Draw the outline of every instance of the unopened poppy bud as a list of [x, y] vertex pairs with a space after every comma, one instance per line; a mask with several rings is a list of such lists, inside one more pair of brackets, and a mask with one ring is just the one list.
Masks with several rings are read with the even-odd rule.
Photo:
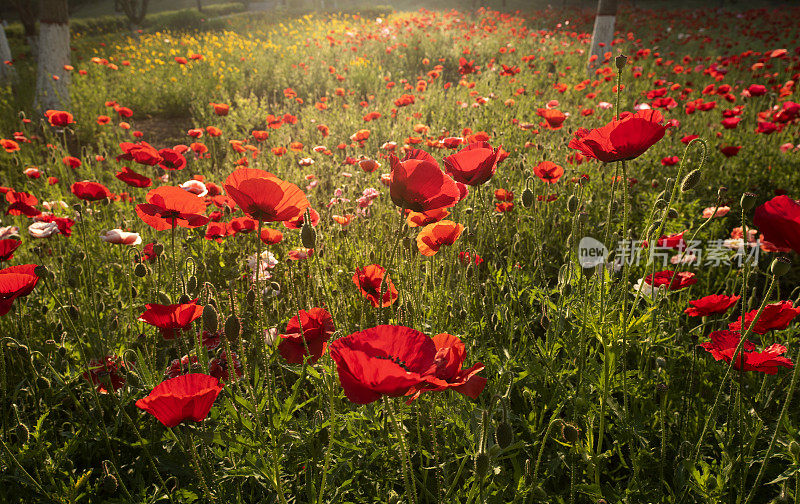
[[757, 195], [751, 192], [747, 192], [742, 195], [740, 202], [740, 206], [745, 212], [749, 212], [754, 206], [756, 202]]
[[115, 476], [111, 474], [106, 474], [102, 480], [101, 486], [103, 493], [108, 494], [114, 494], [117, 490], [118, 484], [117, 480]]
[[659, 229], [662, 223], [663, 222], [659, 220], [655, 220], [648, 229], [647, 234], [650, 235], [655, 232]]
[[656, 209], [662, 209], [667, 206], [668, 203], [666, 199], [662, 198], [658, 198], [655, 203], [655, 205], [654, 205]]
[[19, 444], [24, 445], [28, 443], [30, 438], [30, 432], [26, 425], [19, 423], [16, 428], [16, 436]]
[[219, 326], [218, 313], [215, 307], [209, 304], [204, 306], [202, 314], [203, 328], [207, 331], [211, 333], [217, 333]]
[[615, 58], [615, 64], [617, 69], [621, 71], [626, 66], [627, 62], [627, 56], [621, 54]]
[[191, 275], [188, 280], [187, 283], [187, 291], [189, 292], [193, 292], [197, 289], [198, 281], [196, 276], [195, 275]]
[[668, 211], [667, 217], [671, 219], [675, 219], [679, 217], [679, 214], [676, 208], [670, 208]]
[[481, 480], [485, 477], [489, 470], [490, 462], [490, 458], [488, 454], [484, 452], [475, 455], [475, 474], [477, 478]]
[[134, 270], [134, 274], [136, 277], [143, 278], [147, 273], [147, 268], [142, 263], [138, 263], [135, 267]]
[[573, 193], [568, 199], [567, 204], [567, 208], [570, 213], [574, 213], [577, 209], [578, 205], [578, 199]]
[[225, 322], [224, 331], [225, 337], [230, 340], [233, 341], [237, 340], [240, 334], [241, 325], [239, 319], [234, 315], [229, 316]]
[[718, 190], [718, 198], [722, 198], [727, 194], [728, 188], [724, 186], [720, 186]]
[[77, 308], [75, 305], [71, 305], [67, 307], [67, 311], [70, 318], [74, 320], [78, 317], [79, 313]]
[[190, 302], [190, 297], [186, 294], [185, 293], [181, 295], [178, 300], [178, 303], [182, 304], [186, 304]]
[[403, 238], [403, 247], [410, 250], [413, 245], [414, 245], [410, 238], [406, 236], [406, 237]]
[[53, 339], [49, 339], [45, 341], [45, 350], [48, 354], [56, 349], [56, 343]]
[[246, 297], [246, 301], [248, 305], [248, 306], [253, 307], [255, 304], [256, 299], [256, 295], [255, 291], [251, 289], [247, 292]]
[[526, 188], [522, 193], [521, 198], [522, 204], [525, 208], [529, 208], [533, 205], [534, 199], [534, 195], [532, 189]]
[[164, 248], [163, 244], [157, 243], [156, 242], [153, 246], [153, 251], [156, 257], [160, 257], [163, 252]]
[[791, 261], [787, 258], [783, 257], [779, 257], [774, 259], [771, 265], [770, 271], [774, 276], [778, 277], [786, 275], [789, 271], [791, 266]]
[[495, 440], [497, 444], [500, 448], [505, 449], [509, 447], [513, 442], [513, 430], [511, 426], [508, 422], [503, 421], [499, 423], [496, 429], [495, 434]]
[[575, 444], [578, 440], [580, 433], [580, 431], [577, 426], [566, 422], [565, 421], [562, 425], [561, 433], [564, 440], [571, 444]]
[[316, 240], [317, 236], [316, 231], [310, 223], [305, 221], [301, 229], [301, 241], [304, 247], [308, 249], [316, 249]]
[[689, 172], [684, 178], [681, 184], [681, 191], [685, 193], [694, 188], [699, 181], [701, 176], [701, 172], [698, 168]]
[[47, 278], [48, 273], [48, 269], [43, 265], [37, 265], [34, 270], [34, 274], [39, 277], [42, 277]]

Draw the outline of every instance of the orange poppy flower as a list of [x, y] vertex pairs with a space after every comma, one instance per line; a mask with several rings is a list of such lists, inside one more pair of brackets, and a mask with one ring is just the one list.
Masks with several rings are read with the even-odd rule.
[[147, 203], [136, 205], [136, 212], [143, 221], [157, 230], [167, 230], [177, 226], [188, 228], [195, 228], [205, 225], [209, 219], [203, 215], [206, 209], [206, 205], [202, 199], [178, 187], [172, 186], [162, 186], [148, 192], [146, 199]]
[[567, 116], [563, 113], [557, 110], [553, 109], [538, 109], [537, 114], [543, 118], [546, 122], [549, 129], [557, 130], [562, 128], [564, 122]]
[[436, 254], [442, 245], [452, 245], [460, 236], [465, 226], [448, 220], [442, 220], [425, 226], [417, 237], [417, 245], [420, 252], [426, 256], [432, 256]]
[[283, 235], [281, 231], [271, 228], [262, 228], [260, 236], [261, 241], [266, 244], [276, 244], [281, 242], [283, 238]]
[[411, 211], [406, 218], [406, 222], [409, 227], [422, 227], [439, 221], [450, 215], [450, 212], [443, 208], [431, 210], [423, 212], [417, 212]]

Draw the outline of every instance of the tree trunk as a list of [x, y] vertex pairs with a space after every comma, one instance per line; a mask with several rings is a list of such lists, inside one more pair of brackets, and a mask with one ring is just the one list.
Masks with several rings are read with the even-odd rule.
[[31, 52], [31, 57], [36, 60], [38, 52], [37, 50], [38, 46], [37, 41], [38, 33], [37, 29], [38, 13], [38, 1], [34, 0], [12, 0], [11, 3], [17, 11], [21, 22], [24, 28], [25, 37]]
[[11, 63], [13, 59], [12, 55], [5, 32], [5, 21], [0, 20], [0, 85], [3, 85], [16, 79], [16, 72], [14, 68], [11, 64], [6, 64], [6, 60]]
[[40, 13], [39, 48], [37, 71], [36, 106], [39, 110], [58, 109], [68, 109], [70, 105], [69, 85], [69, 74], [64, 67], [70, 63], [70, 38], [67, 0], [42, 0]]
[[197, 10], [202, 13], [203, 12], [202, 1], [203, 0], [196, 0]]
[[[604, 59], [604, 54], [612, 50], [611, 45], [614, 36], [615, 28], [615, 21], [617, 10], [617, 0], [598, 0], [598, 6], [591, 43], [591, 48], [589, 56], [588, 68], [593, 68], [599, 65]], [[593, 63], [591, 60], [592, 55], [597, 55], [597, 59]]]

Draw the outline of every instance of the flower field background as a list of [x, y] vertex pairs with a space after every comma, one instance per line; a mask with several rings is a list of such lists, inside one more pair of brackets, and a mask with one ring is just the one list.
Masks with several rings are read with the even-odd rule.
[[[615, 42], [586, 70], [594, 11], [553, 8], [532, 11], [363, 9], [361, 13], [274, 19], [269, 13], [228, 15], [200, 29], [122, 33], [73, 32], [69, 106], [37, 112], [28, 85], [36, 71], [25, 47], [11, 39], [19, 81], [0, 90], [0, 261], [0, 444], [0, 502], [199, 502], [364, 503], [796, 502], [800, 495], [800, 420], [797, 381], [800, 241], [800, 107], [796, 89], [800, 70], [800, 8], [653, 10], [625, 4], [620, 7]], [[605, 265], [586, 264], [586, 236], [607, 248]]]

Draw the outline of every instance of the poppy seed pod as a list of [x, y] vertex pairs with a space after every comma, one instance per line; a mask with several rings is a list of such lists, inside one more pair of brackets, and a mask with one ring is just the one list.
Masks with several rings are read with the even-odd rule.
[[226, 319], [224, 329], [224, 333], [226, 338], [232, 341], [236, 341], [240, 335], [241, 325], [239, 319], [235, 315], [231, 315]]
[[627, 56], [621, 54], [615, 58], [615, 63], [616, 67], [620, 72], [626, 66], [627, 62]]
[[210, 304], [204, 306], [202, 315], [203, 327], [205, 330], [211, 333], [217, 333], [219, 326], [218, 313], [215, 307]]
[[754, 206], [756, 202], [757, 195], [751, 192], [746, 192], [741, 196], [740, 203], [741, 208], [746, 212], [749, 212]]
[[779, 257], [774, 259], [771, 265], [770, 270], [774, 276], [778, 277], [786, 275], [789, 271], [791, 266], [791, 261], [787, 258], [783, 257]]
[[488, 454], [484, 452], [475, 455], [475, 474], [477, 478], [482, 480], [485, 477], [489, 470], [490, 462], [490, 458]]
[[532, 190], [527, 187], [522, 193], [521, 200], [522, 198], [522, 204], [525, 208], [529, 208], [533, 205], [534, 199], [534, 194]]
[[681, 192], [687, 192], [695, 187], [700, 180], [701, 172], [698, 168], [689, 172], [684, 178], [681, 184]]

